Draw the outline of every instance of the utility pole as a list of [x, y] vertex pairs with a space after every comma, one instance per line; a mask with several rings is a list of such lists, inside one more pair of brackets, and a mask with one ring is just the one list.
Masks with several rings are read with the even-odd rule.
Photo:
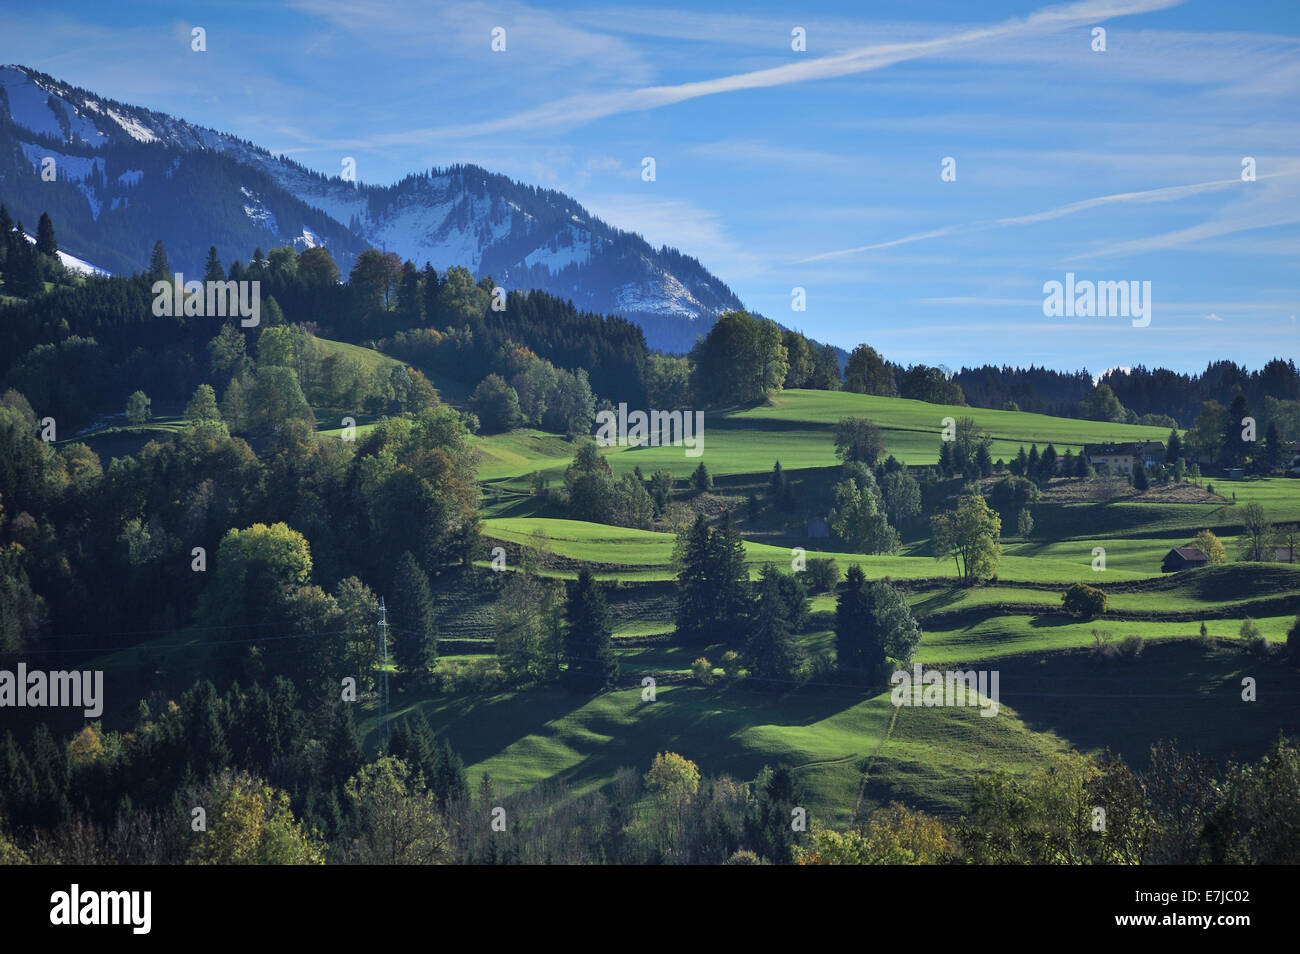
[[381, 641], [382, 655], [382, 665], [380, 673], [378, 690], [379, 700], [379, 739], [381, 749], [385, 748], [388, 740], [388, 716], [389, 700], [387, 634], [388, 626], [385, 601], [381, 596], [379, 608], [380, 615], [378, 623]]

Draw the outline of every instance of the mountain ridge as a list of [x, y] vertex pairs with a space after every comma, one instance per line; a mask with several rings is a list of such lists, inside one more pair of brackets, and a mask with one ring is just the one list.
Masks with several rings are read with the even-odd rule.
[[[16, 219], [49, 211], [60, 224], [60, 239], [79, 257], [116, 273], [144, 269], [154, 240], [162, 238], [174, 266], [197, 273], [213, 241], [224, 258], [250, 258], [256, 247], [325, 245], [345, 273], [360, 252], [371, 246], [441, 270], [458, 264], [509, 288], [538, 289], [571, 301], [582, 310], [625, 317], [641, 325], [652, 348], [686, 351], [721, 312], [745, 307], [731, 289], [694, 258], [668, 246], [652, 247], [644, 238], [603, 221], [565, 193], [523, 183], [468, 163], [414, 172], [390, 185], [364, 184], [322, 174], [246, 140], [163, 113], [110, 99], [24, 66], [0, 66], [0, 188]], [[55, 182], [41, 180], [46, 159], [53, 159]]]

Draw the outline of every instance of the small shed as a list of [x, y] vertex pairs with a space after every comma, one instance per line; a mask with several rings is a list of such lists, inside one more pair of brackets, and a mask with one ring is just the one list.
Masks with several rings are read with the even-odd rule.
[[815, 516], [807, 520], [806, 528], [808, 537], [814, 539], [824, 539], [830, 536], [828, 524], [823, 518]]
[[1174, 572], [1208, 565], [1209, 557], [1197, 547], [1191, 546], [1173, 547], [1166, 555], [1162, 563], [1162, 572]]

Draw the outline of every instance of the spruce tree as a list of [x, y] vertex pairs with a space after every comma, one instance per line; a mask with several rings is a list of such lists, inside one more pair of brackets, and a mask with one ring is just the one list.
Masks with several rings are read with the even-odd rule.
[[165, 248], [162, 240], [158, 239], [155, 243], [151, 255], [148, 277], [153, 281], [170, 281], [173, 277], [170, 268]]
[[1075, 460], [1075, 467], [1074, 476], [1084, 479], [1092, 477], [1095, 473], [1086, 452], [1081, 451]]
[[701, 461], [697, 468], [693, 473], [690, 479], [691, 488], [701, 491], [710, 490], [713, 486], [713, 480], [703, 461]]
[[707, 639], [712, 627], [714, 607], [712, 594], [714, 574], [710, 559], [710, 528], [704, 514], [698, 514], [691, 527], [678, 537], [676, 557], [678, 563], [676, 625], [677, 635], [683, 642], [699, 642]]
[[1262, 454], [1263, 470], [1265, 476], [1271, 475], [1284, 461], [1285, 449], [1275, 422], [1270, 422], [1266, 432], [1265, 441]]
[[354, 721], [351, 705], [336, 699], [329, 707], [326, 714], [324, 769], [334, 787], [339, 788], [362, 767], [365, 761], [361, 735]]
[[855, 565], [849, 568], [837, 600], [835, 626], [838, 663], [841, 669], [857, 673], [871, 673], [886, 660], [876, 627], [872, 591], [861, 568]]
[[51, 218], [47, 212], [42, 212], [38, 224], [36, 247], [36, 252], [55, 257], [58, 251], [54, 228]]
[[1044, 451], [1040, 460], [1040, 476], [1042, 481], [1046, 482], [1056, 476], [1057, 464], [1057, 452], [1053, 444], [1049, 443]]
[[1180, 458], [1184, 456], [1181, 439], [1176, 429], [1171, 429], [1166, 447], [1166, 463], [1172, 464]]
[[941, 476], [946, 478], [951, 477], [954, 471], [952, 441], [941, 441], [941, 445], [938, 462], [938, 468]]
[[205, 282], [214, 281], [224, 281], [226, 277], [225, 271], [218, 256], [216, 247], [213, 244], [209, 249], [205, 266], [204, 279]]
[[5, 273], [6, 290], [9, 294], [20, 297], [30, 297], [43, 289], [39, 264], [34, 246], [25, 240], [25, 230], [20, 219], [9, 243]]
[[737, 642], [744, 638], [750, 609], [751, 589], [742, 538], [731, 511], [727, 511], [721, 526], [714, 531], [710, 541], [709, 552], [714, 584], [711, 599], [715, 622], [713, 638], [728, 642]]
[[439, 299], [440, 284], [438, 274], [431, 264], [427, 262], [421, 272], [421, 290], [423, 297], [423, 307], [426, 323], [432, 325], [440, 314]]
[[470, 793], [463, 761], [452, 749], [448, 741], [444, 739], [435, 747], [432, 777], [428, 781], [429, 789], [436, 797], [440, 813], [447, 814], [449, 803], [467, 801]]
[[403, 553], [397, 564], [393, 587], [393, 597], [388, 603], [394, 658], [399, 668], [405, 671], [425, 676], [436, 661], [436, 636], [433, 600], [426, 575], [410, 551]]
[[765, 582], [768, 577], [773, 577], [776, 581], [786, 607], [786, 618], [792, 632], [800, 632], [808, 626], [810, 618], [808, 604], [807, 589], [799, 573], [783, 571], [771, 563], [765, 564], [761, 572], [761, 582]]
[[753, 677], [780, 682], [790, 680], [795, 674], [800, 658], [798, 650], [791, 641], [787, 605], [776, 577], [769, 574], [761, 583], [758, 605], [751, 624], [745, 653], [746, 663]]
[[1140, 492], [1148, 490], [1149, 485], [1149, 481], [1146, 469], [1142, 461], [1139, 460], [1134, 463], [1132, 470], [1133, 487]]
[[582, 570], [571, 591], [566, 606], [565, 658], [568, 663], [564, 681], [573, 689], [588, 692], [597, 692], [611, 687], [617, 678], [619, 666], [612, 647], [612, 630], [602, 589], [588, 570]]

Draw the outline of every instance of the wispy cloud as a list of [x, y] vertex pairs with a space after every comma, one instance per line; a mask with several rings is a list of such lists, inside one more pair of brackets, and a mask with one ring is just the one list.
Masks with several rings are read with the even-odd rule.
[[1293, 195], [1283, 197], [1284, 201], [1255, 202], [1252, 208], [1230, 210], [1218, 218], [1185, 228], [1170, 230], [1149, 236], [1113, 243], [1068, 257], [1065, 262], [1083, 261], [1107, 257], [1123, 256], [1167, 250], [1181, 247], [1208, 239], [1257, 230], [1300, 223], [1300, 209]]
[[[415, 142], [434, 137], [453, 138], [519, 130], [575, 126], [613, 115], [653, 109], [707, 96], [850, 76], [917, 59], [940, 56], [991, 41], [1042, 34], [1120, 17], [1162, 10], [1182, 4], [1185, 0], [1084, 0], [1074, 3], [1045, 7], [1026, 16], [1008, 19], [993, 25], [956, 31], [928, 40], [872, 44], [832, 56], [812, 58], [780, 66], [671, 85], [648, 86], [604, 93], [585, 93], [556, 100], [514, 115], [477, 123], [418, 130], [400, 134], [399, 141]], [[325, 0], [299, 0], [303, 3], [319, 4]]]
[[[973, 223], [951, 225], [882, 242], [825, 252], [799, 260], [800, 264], [847, 256], [955, 234], [1012, 226], [1032, 224], [1115, 204], [1168, 202], [1236, 186], [1250, 186], [1237, 178], [1107, 195], [1073, 202], [1040, 212]], [[1274, 215], [1277, 224], [1296, 220], [1294, 212], [1280, 211]], [[1260, 180], [1298, 175], [1300, 170], [1289, 170], [1260, 176]], [[1075, 258], [1095, 257], [1123, 247], [1113, 246], [1103, 251], [1085, 253]], [[1224, 233], [1203, 227], [1204, 237]], [[1146, 242], [1156, 242], [1158, 238], [1131, 243], [1135, 248]]]

